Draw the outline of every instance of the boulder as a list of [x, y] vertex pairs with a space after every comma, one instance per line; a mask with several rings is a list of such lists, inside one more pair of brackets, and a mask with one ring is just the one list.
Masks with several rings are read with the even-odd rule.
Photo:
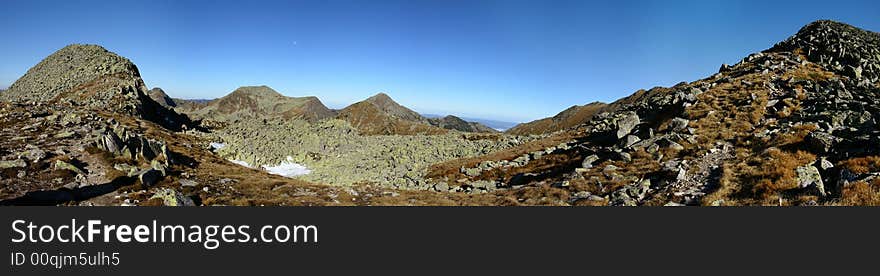
[[599, 155], [592, 154], [594, 155], [587, 156], [582, 162], [582, 168], [588, 169], [593, 167], [593, 163], [594, 163], [600, 159], [598, 156]]
[[156, 193], [149, 199], [162, 199], [164, 206], [195, 206], [194, 202], [190, 198], [175, 190], [171, 189], [162, 189]]
[[676, 117], [670, 122], [669, 127], [672, 131], [681, 131], [687, 128], [689, 123], [689, 120], [681, 118]]
[[460, 171], [467, 176], [471, 177], [475, 177], [480, 175], [482, 171], [480, 168], [468, 168], [462, 167]]
[[631, 133], [634, 128], [640, 123], [640, 117], [634, 112], [630, 111], [628, 112], [624, 112], [620, 118], [616, 122], [616, 135], [617, 139], [620, 139]]
[[434, 187], [435, 190], [441, 192], [445, 192], [449, 190], [449, 187], [447, 183], [445, 182], [442, 182], [435, 184]]
[[611, 154], [611, 158], [614, 160], [626, 162], [631, 162], [632, 160], [632, 158], [630, 154], [625, 152], [612, 152]]
[[198, 186], [198, 182], [188, 179], [181, 179], [178, 181], [181, 186], [186, 187], [193, 187]]
[[676, 142], [671, 140], [668, 138], [663, 138], [658, 140], [657, 145], [660, 147], [665, 148], [669, 148], [675, 150], [683, 150], [684, 148], [682, 145]]
[[24, 160], [20, 159], [15, 159], [17, 160], [4, 161], [0, 161], [0, 169], [17, 168], [22, 168], [27, 166], [26, 162]]
[[79, 168], [67, 162], [61, 160], [57, 160], [55, 163], [55, 169], [58, 170], [68, 170], [80, 175], [85, 175], [85, 172], [83, 171]]
[[826, 196], [824, 184], [820, 173], [818, 169], [810, 164], [806, 166], [799, 167], [796, 169], [797, 175], [797, 179], [799, 187], [803, 188], [810, 187], [814, 187], [817, 189], [820, 196]]
[[814, 131], [807, 135], [806, 139], [805, 139], [810, 148], [817, 152], [822, 153], [827, 153], [831, 152], [834, 146], [841, 141], [841, 139], [831, 134], [823, 132], [818, 131]]
[[622, 148], [628, 148], [634, 144], [642, 140], [638, 137], [634, 135], [627, 135], [627, 136], [620, 140], [619, 145]]

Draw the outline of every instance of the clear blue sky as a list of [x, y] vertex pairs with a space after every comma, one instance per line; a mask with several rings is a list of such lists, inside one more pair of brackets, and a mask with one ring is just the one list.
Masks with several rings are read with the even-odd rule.
[[802, 25], [817, 19], [834, 19], [875, 31], [880, 30], [880, 4], [875, 1], [551, 1], [538, 0], [460, 1], [383, 1], [373, 0], [327, 1], [0, 1], [0, 87], [8, 86], [42, 58], [70, 43], [97, 43], [136, 62], [148, 86], [160, 86], [175, 98], [216, 98], [244, 85], [268, 85], [288, 96], [318, 95], [330, 107], [339, 107], [385, 91], [399, 102], [420, 112], [451, 114], [502, 120], [525, 121], [550, 116], [574, 104], [615, 100], [640, 89], [696, 80], [716, 72], [721, 63], [733, 63], [750, 53], [763, 50], [795, 33]]

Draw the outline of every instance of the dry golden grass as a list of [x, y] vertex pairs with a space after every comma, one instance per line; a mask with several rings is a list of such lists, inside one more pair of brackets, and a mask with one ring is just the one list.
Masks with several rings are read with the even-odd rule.
[[876, 172], [880, 171], [880, 156], [870, 156], [866, 157], [855, 158], [851, 159], [840, 162], [839, 166], [847, 169], [855, 173], [862, 174], [872, 172]]
[[814, 131], [818, 129], [818, 126], [814, 124], [801, 124], [793, 127], [794, 132], [788, 133], [781, 133], [774, 137], [766, 144], [771, 147], [781, 147], [799, 144], [804, 141], [805, 137]]
[[[703, 205], [723, 201], [725, 205], [784, 205], [795, 204], [816, 200], [816, 196], [785, 192], [798, 188], [796, 168], [816, 161], [816, 156], [804, 150], [803, 142], [805, 137], [818, 127], [813, 124], [794, 125], [792, 133], [779, 132], [767, 137], [761, 137], [755, 134], [763, 132], [767, 127], [800, 111], [800, 103], [807, 97], [801, 87], [795, 87], [795, 97], [783, 100], [784, 109], [774, 114], [767, 114], [766, 106], [771, 92], [760, 83], [770, 81], [768, 76], [757, 74], [748, 74], [733, 78], [730, 82], [721, 84], [700, 95], [698, 103], [687, 110], [699, 135], [697, 147], [701, 149], [712, 148], [717, 141], [727, 141], [736, 146], [734, 159], [724, 164], [718, 188], [703, 198]], [[809, 62], [783, 74], [782, 79], [793, 78], [815, 81], [827, 80], [836, 76]], [[742, 85], [742, 79], [755, 84], [751, 86]], [[773, 120], [765, 120], [766, 117], [774, 117]]]
[[872, 183], [860, 182], [852, 183], [842, 189], [839, 204], [847, 206], [880, 206], [880, 178], [876, 178]]

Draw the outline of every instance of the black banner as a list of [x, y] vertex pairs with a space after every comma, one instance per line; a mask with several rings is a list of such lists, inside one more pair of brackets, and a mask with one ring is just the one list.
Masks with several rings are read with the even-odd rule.
[[[278, 272], [284, 275], [362, 273], [404, 274], [445, 273], [468, 275], [479, 272], [502, 273], [543, 273], [569, 271], [584, 275], [605, 271], [623, 274], [673, 272], [690, 274], [791, 272], [795, 271], [841, 273], [871, 267], [879, 243], [876, 218], [880, 208], [548, 208], [359, 207], [299, 208], [261, 207], [162, 208], [0, 207], [6, 260], [5, 275], [88, 274], [116, 274], [221, 275]], [[164, 242], [152, 234], [163, 226], [181, 225], [190, 234], [201, 231], [199, 240]], [[89, 221], [100, 231], [87, 243]], [[227, 233], [232, 242], [220, 241], [226, 225], [233, 227]], [[71, 228], [80, 228], [82, 237], [73, 237]], [[296, 240], [285, 232], [300, 234]], [[134, 237], [140, 231], [142, 243]], [[54, 242], [43, 242], [51, 235]]]

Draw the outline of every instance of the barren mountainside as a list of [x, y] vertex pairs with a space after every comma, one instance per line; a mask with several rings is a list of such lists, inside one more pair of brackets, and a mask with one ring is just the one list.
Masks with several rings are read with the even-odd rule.
[[772, 205], [795, 206], [836, 205], [880, 205], [880, 47], [880, 34], [824, 19], [811, 23], [769, 49], [749, 55], [734, 65], [721, 65], [717, 73], [698, 80], [640, 91], [609, 104], [594, 103], [570, 108], [553, 117], [519, 125], [505, 133], [466, 133], [481, 127], [452, 116], [428, 120], [381, 93], [334, 113], [313, 97], [289, 98], [265, 86], [242, 87], [219, 99], [204, 102], [173, 100], [180, 114], [156, 102], [171, 106], [161, 88], [149, 92], [132, 62], [95, 45], [72, 45], [53, 53], [0, 94], [0, 205], [426, 205], [681, 206]]
[[322, 104], [317, 97], [287, 97], [267, 86], [246, 86], [239, 88], [225, 96], [204, 104], [192, 103], [180, 106], [179, 110], [197, 119], [208, 119], [216, 121], [228, 121], [249, 118], [269, 118], [302, 119], [313, 122], [322, 120], [335, 116], [334, 112]]
[[349, 122], [355, 128], [363, 135], [387, 135], [442, 134], [447, 132], [447, 130], [432, 126], [426, 122], [408, 120], [401, 117], [392, 115], [386, 112], [380, 106], [369, 101], [362, 101], [351, 105], [339, 111], [336, 118]]
[[505, 132], [516, 135], [543, 134], [550, 133], [570, 128], [587, 122], [592, 119], [594, 115], [606, 110], [608, 105], [600, 102], [596, 102], [581, 106], [576, 105], [569, 108], [552, 117], [541, 119], [534, 121], [517, 125]]

